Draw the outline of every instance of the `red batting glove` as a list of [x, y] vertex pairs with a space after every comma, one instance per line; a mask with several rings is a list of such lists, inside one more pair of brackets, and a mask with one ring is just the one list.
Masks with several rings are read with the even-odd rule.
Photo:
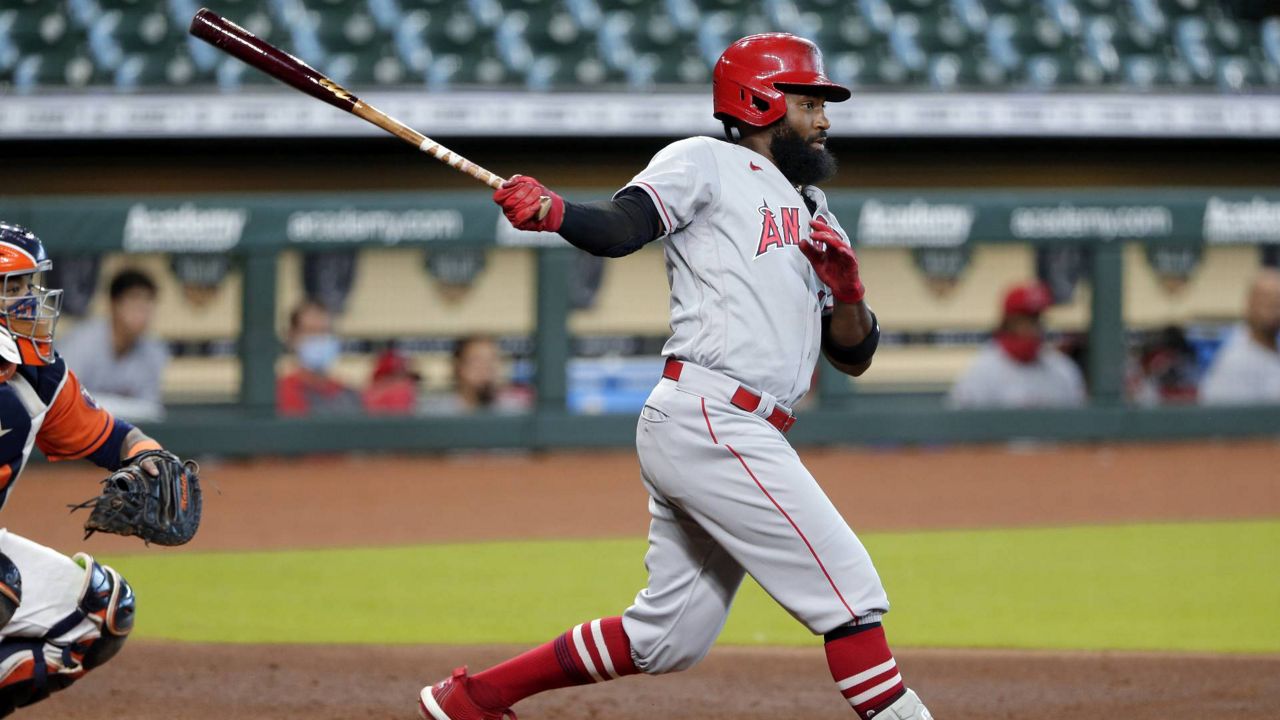
[[838, 302], [852, 304], [862, 301], [865, 295], [865, 288], [860, 279], [858, 261], [854, 252], [825, 220], [820, 217], [810, 221], [811, 236], [800, 241], [799, 248], [811, 263], [820, 279], [831, 288], [833, 295]]
[[[494, 201], [502, 207], [504, 214], [512, 226], [520, 230], [537, 231], [559, 231], [564, 215], [564, 200], [532, 177], [515, 175], [505, 182], [493, 195]], [[543, 197], [550, 198], [550, 208], [544, 217], [539, 218]]]

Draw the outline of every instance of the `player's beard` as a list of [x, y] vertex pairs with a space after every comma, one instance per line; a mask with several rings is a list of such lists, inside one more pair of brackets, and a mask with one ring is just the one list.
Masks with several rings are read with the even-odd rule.
[[824, 132], [818, 132], [807, 138], [802, 137], [789, 125], [784, 121], [774, 129], [770, 142], [770, 150], [775, 164], [789, 181], [799, 186], [816, 185], [829, 179], [835, 175], [837, 168], [836, 159], [825, 146], [815, 148], [812, 143], [826, 136]]

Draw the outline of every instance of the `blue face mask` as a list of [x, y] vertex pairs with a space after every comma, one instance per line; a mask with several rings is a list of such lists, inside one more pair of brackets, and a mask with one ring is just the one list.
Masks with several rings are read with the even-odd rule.
[[308, 336], [298, 343], [297, 352], [299, 363], [306, 369], [316, 373], [326, 373], [337, 359], [340, 353], [341, 347], [338, 338], [330, 334]]

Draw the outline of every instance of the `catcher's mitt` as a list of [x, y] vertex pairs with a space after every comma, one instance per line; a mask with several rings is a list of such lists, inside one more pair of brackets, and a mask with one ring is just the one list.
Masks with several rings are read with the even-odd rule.
[[[142, 538], [147, 544], [154, 543], [167, 546], [181, 545], [191, 540], [198, 528], [201, 517], [202, 501], [197, 464], [191, 460], [183, 461], [173, 454], [163, 450], [147, 450], [127, 459], [126, 464], [102, 481], [103, 489], [99, 496], [77, 506], [72, 509], [93, 508], [85, 524], [85, 539], [98, 531]], [[150, 459], [159, 472], [158, 476], [152, 476], [142, 466], [142, 462]]]

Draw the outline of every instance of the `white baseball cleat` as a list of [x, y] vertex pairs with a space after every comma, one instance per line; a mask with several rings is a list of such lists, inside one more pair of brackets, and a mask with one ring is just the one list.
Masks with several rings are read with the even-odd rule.
[[899, 699], [887, 707], [871, 716], [876, 720], [933, 720], [933, 717], [915, 692], [908, 688]]

